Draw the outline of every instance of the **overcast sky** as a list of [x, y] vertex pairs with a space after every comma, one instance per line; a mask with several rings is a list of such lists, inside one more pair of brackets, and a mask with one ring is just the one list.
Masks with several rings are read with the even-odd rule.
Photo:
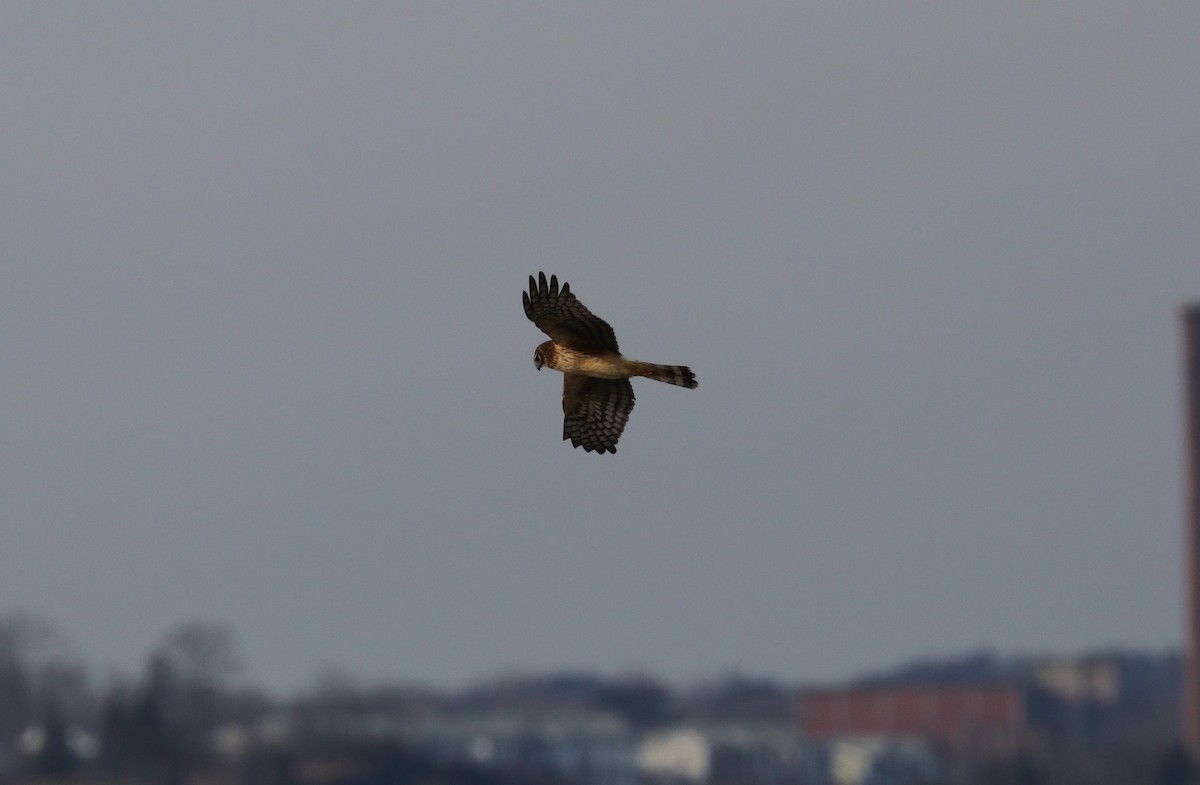
[[[452, 686], [502, 671], [641, 670], [682, 681], [737, 671], [798, 681], [838, 679], [921, 655], [976, 650], [1070, 653], [1105, 644], [1161, 649], [1181, 642], [1182, 409], [1178, 307], [1200, 295], [1200, 9], [1196, 3], [795, 3], [51, 4], [7, 3], [0, 12], [2, 284], [0, 288], [0, 605], [53, 618], [100, 669], [132, 673], [168, 629], [191, 618], [226, 620], [238, 635], [247, 680], [280, 691], [303, 689], [330, 665], [365, 680], [402, 679]], [[697, 391], [639, 381], [638, 402], [616, 455], [587, 454], [561, 441], [560, 375], [532, 366], [541, 334], [523, 316], [520, 291], [537, 270], [555, 273], [614, 328], [628, 356], [693, 367]]]

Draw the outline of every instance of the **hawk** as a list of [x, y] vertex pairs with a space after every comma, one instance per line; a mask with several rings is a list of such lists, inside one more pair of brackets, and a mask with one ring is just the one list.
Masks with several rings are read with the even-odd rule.
[[544, 272], [536, 280], [530, 275], [528, 292], [523, 293], [524, 310], [528, 318], [552, 339], [539, 345], [535, 351], [534, 364], [537, 369], [547, 366], [564, 374], [562, 402], [564, 414], [563, 438], [588, 451], [616, 453], [616, 445], [636, 400], [629, 378], [639, 376], [687, 388], [697, 388], [695, 374], [687, 367], [646, 363], [625, 358], [620, 354], [614, 331], [610, 325], [590, 312], [563, 283], [560, 289], [556, 276], [551, 276], [548, 283]]

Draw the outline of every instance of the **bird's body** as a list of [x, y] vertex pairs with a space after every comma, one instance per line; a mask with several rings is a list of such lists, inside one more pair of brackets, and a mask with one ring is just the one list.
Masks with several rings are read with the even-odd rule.
[[527, 317], [552, 339], [536, 347], [534, 359], [536, 368], [548, 367], [563, 372], [564, 439], [586, 451], [613, 452], [635, 402], [630, 378], [638, 376], [690, 388], [698, 386], [694, 375], [688, 367], [647, 363], [625, 358], [620, 353], [613, 330], [607, 323], [586, 309], [564, 283], [560, 291], [555, 275], [548, 282], [543, 272], [537, 280], [530, 276], [530, 290], [522, 296]]
[[625, 379], [632, 377], [631, 361], [616, 353], [594, 354], [575, 350], [567, 346], [561, 346], [552, 341], [546, 341], [538, 347], [535, 357], [540, 353], [545, 366], [564, 373], [572, 373], [604, 379]]

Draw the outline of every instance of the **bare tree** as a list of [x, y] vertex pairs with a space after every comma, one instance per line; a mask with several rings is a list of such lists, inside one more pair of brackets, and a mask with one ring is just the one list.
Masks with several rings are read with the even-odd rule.
[[184, 739], [184, 747], [189, 764], [203, 762], [211, 753], [210, 735], [222, 719], [223, 698], [230, 679], [238, 671], [239, 663], [233, 631], [227, 624], [200, 620], [182, 624], [167, 635], [157, 655], [162, 673], [169, 675], [161, 689], [173, 725], [178, 728]]
[[227, 624], [208, 621], [192, 621], [175, 628], [166, 638], [162, 651], [180, 681], [185, 687], [217, 689], [226, 686], [228, 681], [238, 670], [240, 663], [236, 650], [234, 633]]
[[76, 719], [87, 700], [86, 674], [73, 648], [54, 623], [43, 617], [16, 611], [0, 617], [0, 733], [10, 734], [36, 719], [38, 714], [52, 704], [69, 718]]

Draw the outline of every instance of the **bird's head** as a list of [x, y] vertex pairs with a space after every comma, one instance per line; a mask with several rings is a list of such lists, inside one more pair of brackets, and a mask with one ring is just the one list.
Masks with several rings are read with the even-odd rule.
[[549, 363], [553, 352], [553, 341], [547, 341], [536, 348], [534, 356], [534, 363], [536, 368], [540, 370]]

